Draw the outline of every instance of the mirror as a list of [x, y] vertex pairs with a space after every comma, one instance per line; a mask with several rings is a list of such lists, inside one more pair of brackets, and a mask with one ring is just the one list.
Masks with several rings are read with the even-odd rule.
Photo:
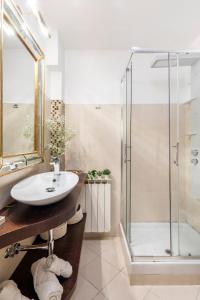
[[43, 161], [44, 143], [44, 128], [43, 124], [44, 104], [44, 57], [43, 53], [33, 37], [30, 31], [16, 6], [11, 0], [3, 1], [2, 51], [1, 63], [2, 65], [1, 120], [1, 141], [0, 145], [1, 151], [1, 163], [0, 176], [21, 168]]
[[3, 96], [3, 156], [18, 155], [22, 153], [30, 153], [34, 152], [34, 114], [35, 92], [35, 61], [33, 57], [20, 40], [11, 28], [9, 24], [5, 21], [4, 23], [3, 32], [4, 41], [3, 46]]

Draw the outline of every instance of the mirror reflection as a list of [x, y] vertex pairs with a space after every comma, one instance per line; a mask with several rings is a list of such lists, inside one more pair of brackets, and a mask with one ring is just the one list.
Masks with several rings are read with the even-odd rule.
[[34, 136], [35, 134], [34, 126], [35, 86], [35, 59], [14, 31], [8, 22], [4, 20], [3, 33], [3, 157], [34, 152]]

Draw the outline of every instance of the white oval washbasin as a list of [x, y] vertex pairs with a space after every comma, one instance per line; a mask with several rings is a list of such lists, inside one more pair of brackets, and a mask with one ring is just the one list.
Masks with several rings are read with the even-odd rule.
[[41, 173], [27, 178], [21, 181], [14, 186], [11, 190], [11, 196], [16, 200], [23, 203], [36, 206], [47, 205], [57, 202], [61, 200], [72, 191], [79, 181], [79, 177], [74, 173], [70, 172], [61, 171], [59, 175], [54, 175], [54, 172]]

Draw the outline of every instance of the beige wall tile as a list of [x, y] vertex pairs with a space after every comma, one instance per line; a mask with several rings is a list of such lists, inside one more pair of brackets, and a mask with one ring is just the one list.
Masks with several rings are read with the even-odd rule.
[[72, 142], [71, 148], [67, 154], [66, 152], [66, 169], [81, 169], [87, 172], [92, 169], [96, 169], [100, 170], [107, 168], [111, 170], [112, 176], [112, 195], [111, 214], [112, 224], [111, 233], [116, 234], [118, 230], [118, 226], [120, 221], [120, 200], [121, 178], [121, 152], [120, 131], [121, 109], [120, 105], [101, 105], [101, 109], [97, 109], [95, 105], [66, 105], [66, 125], [71, 127], [77, 131], [77, 135]]

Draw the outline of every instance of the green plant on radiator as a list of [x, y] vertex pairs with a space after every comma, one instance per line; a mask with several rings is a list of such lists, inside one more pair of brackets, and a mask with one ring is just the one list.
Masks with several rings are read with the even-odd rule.
[[111, 171], [109, 169], [105, 169], [102, 171], [98, 171], [94, 169], [95, 170], [88, 171], [87, 176], [88, 180], [94, 180], [101, 179], [101, 180], [105, 179], [109, 179], [110, 177]]

